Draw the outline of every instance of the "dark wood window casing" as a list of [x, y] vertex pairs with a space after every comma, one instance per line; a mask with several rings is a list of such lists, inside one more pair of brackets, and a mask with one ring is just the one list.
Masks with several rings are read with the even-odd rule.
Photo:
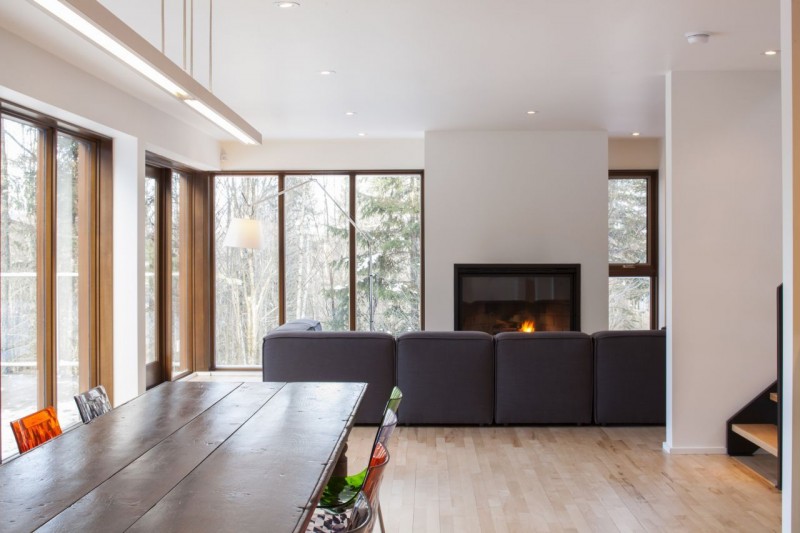
[[647, 179], [647, 263], [635, 263], [631, 264], [615, 263], [609, 263], [609, 277], [647, 277], [651, 279], [650, 310], [650, 329], [657, 329], [658, 325], [658, 170], [610, 170], [608, 179]]
[[[214, 179], [215, 175], [226, 176], [246, 175], [263, 176], [278, 176], [278, 193], [285, 190], [286, 176], [311, 176], [334, 175], [347, 176], [349, 181], [349, 191], [348, 206], [341, 206], [346, 209], [351, 219], [357, 222], [356, 213], [356, 177], [360, 175], [418, 175], [420, 179], [420, 317], [420, 329], [424, 331], [425, 317], [424, 305], [425, 283], [425, 235], [424, 170], [310, 170], [276, 171], [230, 171], [213, 173], [208, 176], [206, 207], [210, 216], [203, 222], [209, 225], [207, 229], [210, 242], [210, 252], [204, 265], [209, 267], [208, 284], [205, 288], [209, 295], [208, 302], [210, 313], [205, 322], [210, 331], [214, 332], [214, 289], [215, 257], [213, 237], [214, 189]], [[285, 265], [286, 261], [285, 214], [285, 196], [281, 194], [277, 197], [278, 209], [278, 230], [279, 282], [278, 290], [279, 308], [279, 324], [286, 323], [286, 292]], [[348, 223], [349, 249], [349, 330], [356, 331], [356, 315], [357, 311], [356, 296], [356, 229]], [[236, 371], [249, 370], [260, 370], [260, 367], [217, 367], [214, 362], [215, 347], [212, 333], [206, 345], [205, 360], [210, 365], [207, 369]]]
[[39, 167], [37, 186], [37, 258], [36, 321], [38, 396], [37, 401], [39, 409], [58, 404], [56, 348], [57, 337], [56, 280], [57, 139], [60, 134], [81, 143], [85, 171], [79, 174], [76, 192], [77, 225], [78, 315], [78, 382], [81, 392], [102, 383], [113, 402], [113, 201], [112, 140], [96, 133], [16, 104], [0, 99], [0, 117], [38, 127], [43, 132], [38, 153]]
[[[208, 212], [204, 205], [207, 175], [155, 155], [147, 153], [147, 178], [156, 180], [156, 237], [155, 294], [156, 306], [155, 329], [155, 344], [156, 362], [147, 364], [146, 379], [148, 388], [164, 381], [176, 380], [186, 376], [197, 370], [208, 370], [208, 363], [204, 361], [203, 334], [209, 330], [204, 324], [208, 306], [208, 295], [202, 282], [210, 269], [203, 264], [208, 252], [206, 232]], [[172, 257], [173, 215], [172, 189], [174, 176], [178, 176], [180, 189], [179, 208], [179, 265], [174, 265]], [[176, 267], [179, 273], [178, 294], [178, 310], [174, 309], [172, 274]], [[180, 354], [173, 353], [175, 344], [173, 322], [175, 314], [179, 317]], [[180, 358], [179, 372], [173, 372], [175, 358]]]

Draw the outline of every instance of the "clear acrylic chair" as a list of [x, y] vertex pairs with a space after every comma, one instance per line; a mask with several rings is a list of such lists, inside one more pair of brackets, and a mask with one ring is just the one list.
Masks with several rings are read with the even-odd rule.
[[354, 533], [364, 533], [370, 530], [373, 524], [373, 516], [367, 496], [362, 491], [358, 496], [353, 507], [350, 509], [341, 513], [334, 513], [320, 509], [315, 510], [314, 514], [306, 530], [306, 533], [341, 533], [345, 532]]
[[97, 417], [110, 411], [112, 408], [109, 398], [104, 387], [100, 385], [73, 397], [77, 405], [83, 423], [87, 423]]
[[49, 407], [14, 421], [10, 422], [11, 427], [20, 453], [23, 453], [57, 436], [63, 434], [53, 406]]
[[[371, 512], [369, 518], [363, 522], [357, 517], [360, 513], [356, 511], [360, 500], [366, 499], [369, 510], [379, 509], [379, 491], [385, 469], [389, 461], [389, 452], [382, 444], [378, 443], [371, 459], [361, 486], [350, 503], [334, 508], [325, 508], [318, 506], [306, 533], [338, 533], [348, 531], [371, 532], [374, 526], [375, 513]], [[382, 518], [378, 513], [381, 530], [385, 531]]]

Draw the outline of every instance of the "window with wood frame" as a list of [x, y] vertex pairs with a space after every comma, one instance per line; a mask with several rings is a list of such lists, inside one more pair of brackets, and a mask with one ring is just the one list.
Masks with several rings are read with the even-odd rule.
[[7, 102], [0, 102], [0, 380], [3, 389], [0, 393], [0, 441], [2, 458], [16, 453], [15, 441], [9, 428], [9, 422], [48, 406], [55, 406], [61, 426], [67, 427], [81, 422], [73, 396], [100, 383], [104, 384], [112, 394], [110, 336], [112, 330], [110, 311], [111, 263], [111, 141]]
[[657, 310], [658, 278], [657, 211], [657, 171], [613, 171], [609, 173], [608, 204], [609, 294], [609, 330], [656, 329], [658, 323]]
[[[212, 176], [213, 203], [214, 321], [214, 366], [218, 368], [233, 367], [259, 367], [261, 340], [266, 333], [288, 320], [305, 317], [320, 320], [324, 330], [374, 330], [395, 333], [422, 329], [423, 247], [422, 171], [333, 172], [296, 172], [231, 173]], [[244, 219], [255, 222], [262, 237], [257, 248], [230, 246], [229, 235], [234, 219]], [[370, 272], [372, 281], [372, 309], [370, 313]]]
[[190, 192], [192, 171], [180, 168], [155, 156], [149, 155], [146, 168], [144, 233], [145, 241], [144, 269], [145, 273], [145, 338], [146, 386], [150, 388], [164, 381], [177, 380], [193, 371], [191, 352], [192, 340], [192, 322], [189, 310], [192, 298], [190, 286], [192, 249], [191, 245], [192, 209]]

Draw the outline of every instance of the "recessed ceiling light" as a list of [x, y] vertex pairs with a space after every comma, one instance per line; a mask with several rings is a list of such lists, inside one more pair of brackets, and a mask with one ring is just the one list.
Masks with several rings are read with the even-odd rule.
[[534, 110], [530, 110], [526, 112], [528, 113], [526, 114], [530, 115], [534, 115], [538, 112]]
[[327, 76], [335, 75], [336, 73], [336, 71], [332, 70], [323, 70], [319, 72], [320, 75]]
[[684, 35], [687, 40], [689, 44], [707, 44], [712, 33], [707, 31], [696, 31], [694, 32], [689, 32]]
[[357, 135], [360, 137], [365, 137], [367, 134], [363, 132], [359, 132]]
[[348, 111], [344, 113], [346, 114], [344, 115], [349, 116], [353, 116], [357, 115], [357, 113], [353, 111]]
[[631, 135], [635, 137], [636, 137], [640, 136], [640, 132], [632, 132]]
[[767, 56], [774, 56], [776, 55], [781, 51], [777, 50], [766, 50], [766, 51], [762, 53]]
[[287, 9], [292, 8], [298, 7], [301, 5], [297, 2], [293, 1], [276, 1], [278, 2], [274, 2], [274, 5], [279, 8]]

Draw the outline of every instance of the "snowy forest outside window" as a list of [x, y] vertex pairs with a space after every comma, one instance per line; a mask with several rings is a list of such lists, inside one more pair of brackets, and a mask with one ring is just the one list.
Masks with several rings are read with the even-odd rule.
[[[261, 364], [261, 340], [268, 331], [287, 321], [298, 318], [312, 318], [320, 321], [325, 331], [369, 330], [369, 271], [372, 267], [374, 330], [396, 334], [422, 329], [422, 172], [281, 173], [214, 175], [215, 325], [215, 367], [255, 367]], [[262, 249], [228, 247], [223, 244], [233, 218], [255, 219], [260, 222], [265, 241]], [[367, 240], [372, 244], [371, 264]], [[348, 219], [353, 220], [361, 231], [356, 230]]]

